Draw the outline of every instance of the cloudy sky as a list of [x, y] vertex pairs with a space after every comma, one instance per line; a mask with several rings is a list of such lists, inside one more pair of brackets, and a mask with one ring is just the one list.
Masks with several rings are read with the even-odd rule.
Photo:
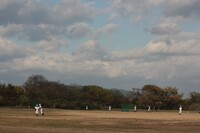
[[48, 80], [57, 81], [67, 84], [92, 85], [98, 85], [107, 88], [114, 88], [130, 90], [132, 87], [140, 88], [147, 84], [153, 84], [162, 87], [170, 86], [178, 88], [181, 92], [199, 91], [200, 83], [200, 10], [200, 0], [0, 0], [0, 82], [20, 85], [24, 83], [29, 76], [37, 74], [44, 75]]

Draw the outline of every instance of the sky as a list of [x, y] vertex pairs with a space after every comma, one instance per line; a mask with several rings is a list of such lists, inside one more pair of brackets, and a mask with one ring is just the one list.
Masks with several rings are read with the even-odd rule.
[[30, 75], [42, 75], [51, 81], [58, 81], [65, 84], [92, 85], [97, 85], [106, 88], [113, 88], [129, 90], [133, 88], [142, 88], [144, 85], [149, 84], [165, 87], [169, 86], [175, 87], [181, 92], [185, 93], [194, 91], [198, 92], [200, 88], [200, 26], [200, 0], [0, 0], [0, 79], [1, 83], [9, 83], [19, 85], [23, 85]]

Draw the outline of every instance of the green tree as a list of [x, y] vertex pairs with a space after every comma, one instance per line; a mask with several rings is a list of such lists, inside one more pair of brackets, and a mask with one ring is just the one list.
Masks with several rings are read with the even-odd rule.
[[162, 102], [161, 96], [163, 95], [163, 92], [161, 88], [157, 86], [153, 85], [145, 85], [142, 89], [142, 94], [138, 101], [140, 105], [144, 108], [146, 108], [147, 105], [148, 107], [148, 105], [155, 108], [159, 108], [157, 107], [158, 105], [158, 103]]
[[7, 98], [6, 95], [6, 85], [4, 84], [0, 84], [0, 106], [5, 106], [7, 103], [8, 99], [5, 98]]
[[113, 100], [111, 104], [114, 108], [120, 108], [122, 103], [123, 103], [124, 99], [124, 95], [119, 91], [121, 90], [116, 89], [112, 89], [110, 90], [112, 94]]
[[188, 109], [194, 111], [200, 111], [200, 93], [195, 92], [191, 92], [190, 95], [189, 101], [188, 104], [189, 104], [188, 107], [189, 105]]
[[195, 92], [191, 92], [190, 95], [190, 102], [193, 103], [200, 103], [200, 93]]
[[180, 104], [181, 104], [182, 100], [182, 94], [179, 94], [177, 89], [172, 87], [167, 87], [163, 89], [157, 86], [153, 85], [145, 85], [142, 89], [142, 94], [140, 98], [138, 99], [138, 103], [142, 105], [142, 107], [146, 107], [144, 106], [149, 105], [152, 107], [156, 109], [177, 109]]
[[44, 93], [42, 93], [41, 89], [41, 85], [45, 82], [47, 81], [45, 77], [41, 75], [33, 75], [31, 76], [30, 76], [24, 84], [25, 92], [26, 96], [31, 104], [33, 105], [31, 106], [36, 106], [33, 104], [40, 102], [41, 100], [44, 95]]
[[107, 89], [101, 88], [103, 87], [92, 85], [88, 85], [90, 86], [83, 86], [81, 92], [82, 93], [83, 93], [82, 97], [82, 101], [84, 101], [85, 105], [89, 105], [90, 108], [104, 108], [104, 107], [109, 105], [112, 104], [113, 100], [113, 97], [112, 92]]
[[0, 105], [3, 106], [14, 106], [21, 105], [23, 104], [22, 100], [24, 95], [24, 90], [23, 88], [18, 86], [14, 86], [10, 84], [6, 85], [4, 84], [3, 86], [1, 83], [0, 88]]
[[181, 103], [182, 101], [182, 97], [183, 95], [178, 93], [178, 92], [177, 88], [171, 87], [167, 87], [163, 89], [164, 94], [162, 100], [163, 98], [162, 102], [163, 100], [163, 108], [170, 109], [177, 109]]

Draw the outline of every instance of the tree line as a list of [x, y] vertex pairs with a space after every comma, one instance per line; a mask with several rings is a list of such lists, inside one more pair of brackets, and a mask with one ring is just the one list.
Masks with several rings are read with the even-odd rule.
[[44, 107], [52, 108], [75, 109], [85, 109], [86, 105], [91, 109], [105, 109], [109, 106], [112, 106], [112, 108], [120, 108], [124, 104], [138, 105], [136, 106], [141, 109], [146, 109], [148, 105], [156, 110], [161, 109], [171, 110], [172, 109], [177, 109], [181, 104], [185, 110], [200, 111], [200, 93], [196, 92], [191, 92], [189, 98], [184, 99], [182, 94], [179, 93], [177, 88], [173, 87], [168, 87], [162, 88], [158, 86], [154, 85], [145, 85], [140, 89], [133, 89], [129, 91], [124, 91], [117, 89], [109, 89], [94, 85], [88, 85], [84, 86], [78, 85], [66, 85], [62, 83], [48, 80], [42, 75], [31, 75], [25, 82], [22, 86], [17, 86], [9, 84], [0, 84], [0, 106], [15, 106], [23, 107], [28, 106], [33, 107], [40, 102]]

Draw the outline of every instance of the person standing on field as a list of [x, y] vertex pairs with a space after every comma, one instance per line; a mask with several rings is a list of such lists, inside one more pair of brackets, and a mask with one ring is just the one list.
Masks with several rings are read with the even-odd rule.
[[38, 116], [39, 108], [38, 104], [36, 104], [35, 108], [35, 112], [36, 116]]
[[39, 106], [39, 107], [41, 115], [44, 116], [43, 108], [42, 107], [40, 103]]
[[111, 111], [111, 105], [109, 105], [109, 111]]
[[137, 110], [136, 104], [134, 107], [134, 112], [138, 111]]
[[179, 115], [183, 114], [182, 113], [182, 106], [180, 106], [179, 109]]
[[148, 112], [150, 112], [151, 108], [149, 104], [148, 107]]

